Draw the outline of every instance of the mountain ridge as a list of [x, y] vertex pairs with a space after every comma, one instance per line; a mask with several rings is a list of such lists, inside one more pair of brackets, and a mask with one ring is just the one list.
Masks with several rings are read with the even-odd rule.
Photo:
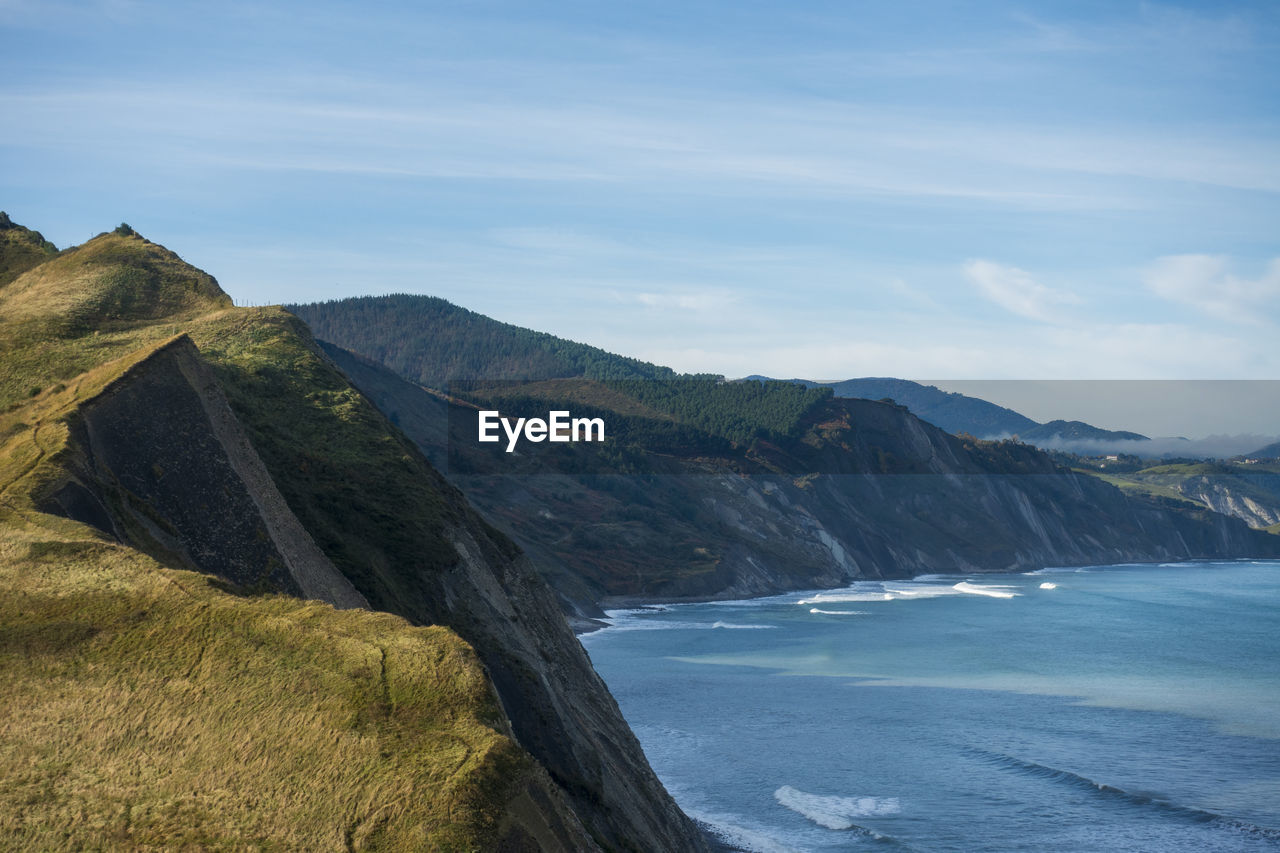
[[[134, 664], [105, 654], [102, 644], [115, 636], [157, 658], [161, 679], [218, 690], [224, 667], [203, 648], [245, 648], [198, 615], [208, 608], [245, 614], [226, 623], [266, 628], [282, 608], [318, 623], [353, 626], [342, 635], [315, 634], [281, 658], [331, 656], [335, 667], [313, 677], [359, 702], [310, 717], [340, 745], [344, 725], [389, 739], [363, 765], [365, 773], [298, 803], [337, 797], [314, 832], [337, 832], [338, 845], [307, 834], [287, 815], [279, 822], [298, 836], [262, 835], [260, 814], [290, 809], [288, 798], [236, 812], [242, 824], [218, 826], [213, 811], [193, 813], [183, 835], [195, 844], [315, 846], [406, 844], [462, 849], [705, 849], [705, 839], [667, 795], [545, 587], [510, 540], [485, 523], [419, 453], [330, 363], [300, 320], [277, 308], [235, 309], [213, 279], [129, 230], [118, 229], [31, 267], [0, 290], [0, 302], [23, 310], [0, 314], [6, 373], [0, 383], [0, 524], [5, 532], [0, 574], [18, 602], [34, 582], [46, 583], [55, 597], [14, 615], [25, 634], [0, 633], [0, 654], [23, 654], [35, 637], [56, 636], [70, 613], [85, 624], [83, 639], [49, 647], [58, 668], [98, 659], [122, 673]], [[201, 594], [165, 600], [163, 613], [149, 620], [145, 593], [121, 592], [124, 611], [144, 614], [132, 622], [100, 621], [94, 602], [113, 589], [165, 589], [194, 580]], [[34, 840], [46, 824], [83, 841], [96, 830], [66, 822], [63, 797], [51, 796], [19, 809], [21, 825], [4, 825]], [[75, 795], [120, 844], [139, 843], [126, 808], [93, 791]], [[157, 785], [124, 785], [142, 805], [161, 795], [192, 804], [227, 782], [213, 765], [185, 795]], [[265, 791], [303, 783], [275, 745], [254, 761]], [[49, 688], [38, 668], [24, 667], [20, 689], [2, 695], [7, 712]], [[250, 680], [241, 699], [281, 728], [269, 682]], [[422, 668], [390, 647], [424, 630], [437, 639]], [[89, 691], [62, 713], [87, 731], [101, 726]], [[161, 761], [186, 743], [180, 728], [167, 744], [145, 731], [130, 735]], [[106, 735], [82, 761], [116, 768], [124, 755]], [[271, 735], [241, 721], [232, 726], [248, 749]], [[314, 593], [353, 608], [341, 611], [281, 594]], [[395, 738], [413, 761], [377, 768], [378, 754], [396, 754]], [[245, 660], [274, 672], [270, 642]], [[353, 646], [341, 637], [367, 630], [388, 640]], [[52, 747], [32, 728], [22, 749], [38, 752]], [[381, 795], [359, 779], [383, 778], [400, 793]], [[169, 668], [190, 653], [197, 669], [185, 676]], [[0, 778], [20, 782], [20, 769], [0, 762]], [[452, 720], [460, 724], [455, 746], [442, 746]], [[303, 689], [300, 695], [325, 703], [329, 692]], [[177, 645], [160, 655], [154, 646], [168, 635]], [[182, 715], [186, 706], [166, 700], [166, 713]], [[352, 817], [340, 802], [369, 804]], [[473, 686], [455, 694], [448, 687], [459, 678]], [[427, 786], [414, 801], [415, 772]], [[395, 616], [363, 610], [364, 601]], [[364, 690], [382, 683], [366, 703]]]
[[[1055, 564], [1182, 559], [1213, 554], [1274, 553], [1280, 539], [1256, 537], [1243, 523], [1189, 507], [1124, 495], [1110, 485], [1057, 466], [1030, 445], [960, 439], [918, 419], [899, 404], [825, 396], [803, 411], [794, 430], [749, 432], [745, 438], [711, 440], [704, 427], [676, 414], [685, 450], [665, 443], [655, 424], [635, 430], [634, 415], [612, 415], [616, 440], [611, 450], [549, 449], [471, 463], [457, 454], [475, 439], [475, 401], [503, 410], [518, 403], [524, 412], [574, 406], [553, 396], [525, 398], [507, 385], [499, 396], [461, 397], [467, 405], [451, 406], [456, 397], [427, 390], [369, 357], [326, 343], [330, 357], [435, 460], [467, 463], [449, 476], [489, 518], [533, 555], [572, 616], [598, 616], [600, 605], [688, 598], [736, 598], [847, 583], [862, 577], [897, 577], [928, 572], [1025, 570]], [[429, 347], [436, 338], [433, 326], [415, 326], [405, 334]], [[687, 382], [695, 401], [709, 386]], [[394, 328], [383, 328], [383, 342], [396, 340]]]

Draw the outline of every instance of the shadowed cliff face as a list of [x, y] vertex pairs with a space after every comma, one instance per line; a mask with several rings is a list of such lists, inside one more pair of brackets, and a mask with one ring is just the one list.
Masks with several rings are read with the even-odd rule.
[[[563, 474], [512, 458], [506, 474], [450, 474], [477, 507], [520, 542], [561, 595], [566, 611], [581, 618], [599, 614], [599, 604], [695, 597], [732, 598], [843, 584], [851, 580], [941, 572], [1018, 571], [1056, 565], [1280, 554], [1280, 538], [1248, 529], [1240, 520], [1129, 497], [1104, 482], [1057, 467], [1036, 448], [1018, 444], [964, 441], [916, 418], [900, 405], [836, 398], [815, 413], [799, 439], [764, 442], [720, 458], [650, 454], [637, 474]], [[378, 365], [334, 346], [325, 351], [434, 458], [442, 461], [475, 438], [474, 418], [460, 417], [443, 398], [400, 379]]]
[[[510, 785], [509, 799], [492, 810], [488, 837], [502, 850], [701, 850], [706, 841], [658, 783], [624, 720], [559, 611], [553, 595], [512, 542], [482, 521], [412, 445], [323, 357], [300, 321], [277, 309], [231, 309], [211, 279], [132, 234], [102, 236], [24, 273], [4, 290], [5, 304], [22, 308], [13, 326], [0, 323], [0, 339], [30, 373], [11, 382], [10, 399], [32, 384], [31, 407], [66, 412], [46, 426], [23, 426], [40, 480], [34, 508], [78, 520], [169, 565], [218, 575], [242, 592], [275, 591], [400, 614], [414, 624], [447, 626], [468, 643], [483, 664], [505, 718], [499, 726], [538, 762], [510, 780], [476, 780], [485, 791]], [[69, 303], [76, 322], [63, 324], [44, 312]], [[108, 305], [108, 328], [93, 329], [95, 311]], [[40, 450], [53, 432], [63, 437], [57, 451]], [[123, 352], [128, 366], [116, 370], [108, 359]]]
[[190, 338], [184, 335], [160, 346], [78, 409], [69, 442], [70, 474], [46, 499], [46, 508], [96, 527], [168, 564], [219, 576], [240, 589], [277, 590], [345, 607], [368, 607], [367, 602], [323, 554], [290, 511], [231, 412], [208, 367], [203, 364]]
[[[510, 540], [484, 522], [411, 442], [395, 431], [367, 400], [352, 393], [345, 377], [322, 356], [299, 321], [280, 312], [251, 338], [229, 346], [215, 335], [194, 335], [214, 364], [230, 401], [294, 511], [373, 607], [400, 614], [414, 622], [448, 625], [476, 649], [491, 677], [517, 740], [544, 766], [596, 843], [607, 849], [696, 851], [706, 847], [700, 831], [681, 813], [652, 772], [633, 734], [566, 622], [550, 589]], [[252, 370], [270, 350], [293, 367], [287, 374]], [[282, 433], [264, 413], [287, 406], [298, 429]], [[362, 448], [368, 422], [380, 425], [382, 448]], [[344, 395], [338, 407], [325, 402], [330, 393]]]

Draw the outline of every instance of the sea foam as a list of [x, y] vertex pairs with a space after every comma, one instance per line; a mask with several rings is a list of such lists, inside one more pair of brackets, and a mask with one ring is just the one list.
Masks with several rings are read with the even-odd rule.
[[804, 792], [785, 784], [774, 792], [775, 800], [785, 807], [828, 829], [837, 830], [861, 829], [875, 835], [854, 822], [854, 818], [876, 817], [897, 814], [902, 810], [898, 798], [825, 796]]
[[1016, 597], [1019, 594], [1008, 591], [1010, 587], [998, 586], [981, 586], [967, 582], [962, 582], [954, 585], [954, 589], [962, 593], [986, 596], [995, 598], [1008, 599]]

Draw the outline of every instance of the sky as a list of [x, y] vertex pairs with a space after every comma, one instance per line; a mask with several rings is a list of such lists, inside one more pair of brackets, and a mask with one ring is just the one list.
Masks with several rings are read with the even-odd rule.
[[125, 222], [213, 275], [241, 305], [399, 292], [435, 294], [487, 315], [689, 371], [839, 379], [864, 375], [954, 379], [1280, 379], [1280, 5], [1273, 2], [723, 2], [614, 2], [288, 3], [0, 0], [0, 209], [64, 247]]

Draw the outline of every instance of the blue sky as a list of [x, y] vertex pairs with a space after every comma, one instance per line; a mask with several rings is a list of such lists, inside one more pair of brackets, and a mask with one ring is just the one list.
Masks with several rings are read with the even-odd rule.
[[999, 2], [731, 2], [181, 3], [0, 0], [0, 207], [64, 247], [125, 221], [213, 274], [239, 302], [256, 304], [397, 291], [432, 293], [499, 318], [692, 371], [818, 377], [1280, 379], [1280, 4], [1259, 3]]

